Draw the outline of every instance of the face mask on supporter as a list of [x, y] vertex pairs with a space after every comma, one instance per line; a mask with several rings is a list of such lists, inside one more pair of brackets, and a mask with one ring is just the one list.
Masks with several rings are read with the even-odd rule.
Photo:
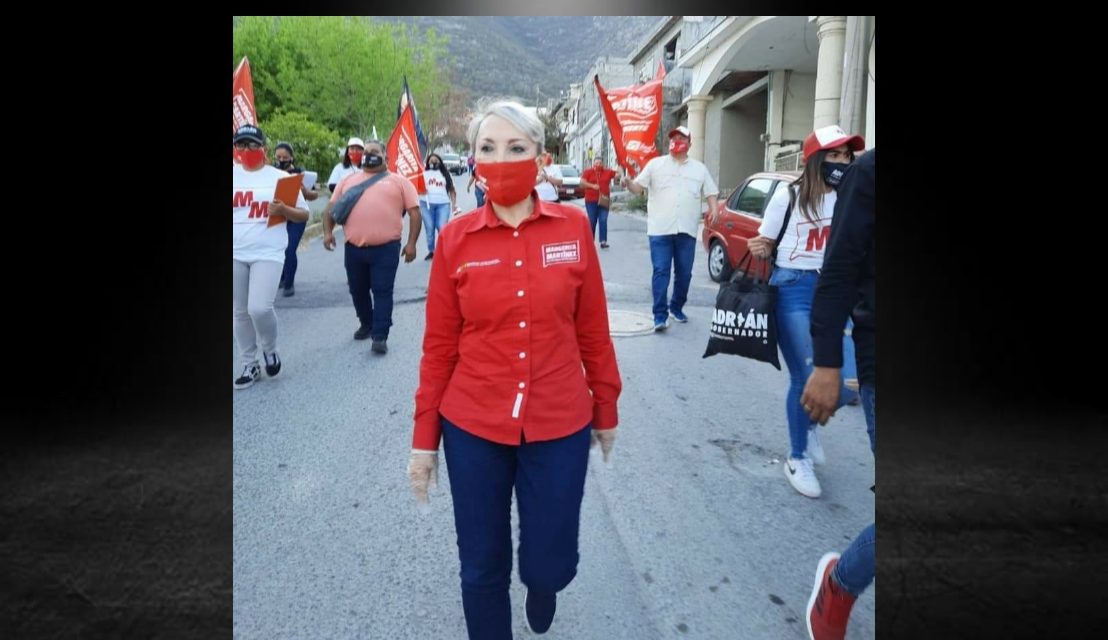
[[379, 167], [384, 163], [384, 157], [376, 153], [370, 152], [363, 157], [362, 167], [376, 168]]
[[675, 136], [676, 137], [670, 139], [669, 146], [670, 153], [676, 153], [678, 154], [687, 152], [690, 146], [688, 141]]
[[244, 167], [249, 168], [257, 167], [265, 163], [265, 153], [264, 149], [250, 150], [237, 150], [236, 148], [235, 152], [239, 161]]
[[282, 160], [277, 162], [277, 167], [283, 170], [289, 170], [293, 165], [293, 160]]
[[432, 169], [438, 169], [440, 164], [436, 161], [432, 161], [430, 162], [429, 163], [429, 168]]
[[823, 179], [825, 183], [834, 188], [838, 188], [844, 173], [849, 166], [847, 163], [840, 163], [824, 162], [821, 167]]
[[478, 163], [477, 169], [487, 185], [487, 198], [497, 204], [504, 206], [514, 205], [528, 197], [535, 185], [536, 168], [534, 159], [528, 159], [519, 161], [491, 163]]
[[363, 151], [357, 150], [349, 150], [349, 156], [351, 163], [355, 166], [361, 166], [363, 155]]

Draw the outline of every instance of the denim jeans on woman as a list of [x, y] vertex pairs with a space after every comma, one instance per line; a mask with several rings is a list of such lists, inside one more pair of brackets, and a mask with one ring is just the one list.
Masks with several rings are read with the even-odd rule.
[[[801, 398], [804, 386], [813, 370], [813, 346], [810, 331], [811, 310], [815, 287], [819, 275], [817, 270], [797, 270], [777, 266], [770, 277], [770, 284], [778, 286], [777, 323], [779, 345], [790, 376], [790, 384], [786, 399], [786, 413], [790, 437], [790, 458], [802, 458], [807, 447], [809, 429], [815, 424], [801, 406]], [[856, 377], [856, 369], [853, 339], [844, 335], [843, 345], [843, 379]], [[840, 392], [840, 406], [844, 405], [855, 393], [844, 386]]]
[[449, 221], [451, 210], [450, 202], [438, 204], [430, 204], [423, 200], [420, 200], [421, 211], [423, 218], [423, 223], [427, 236], [427, 245], [428, 251], [433, 252], [435, 248], [436, 235]]
[[607, 225], [609, 208], [600, 206], [598, 202], [585, 201], [585, 205], [594, 238], [596, 237], [597, 226], [598, 222], [600, 231], [599, 240], [602, 243], [607, 243]]

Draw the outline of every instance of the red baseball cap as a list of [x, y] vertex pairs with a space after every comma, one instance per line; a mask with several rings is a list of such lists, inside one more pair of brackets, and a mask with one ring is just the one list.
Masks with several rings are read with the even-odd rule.
[[805, 163], [811, 155], [820, 150], [832, 149], [845, 144], [853, 151], [859, 151], [864, 150], [865, 144], [862, 136], [848, 135], [838, 125], [830, 125], [815, 130], [805, 138], [803, 145], [803, 159]]

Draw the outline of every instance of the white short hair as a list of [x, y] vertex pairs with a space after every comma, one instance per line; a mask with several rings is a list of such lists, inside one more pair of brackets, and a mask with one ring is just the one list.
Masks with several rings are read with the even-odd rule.
[[476, 140], [479, 128], [489, 116], [498, 116], [508, 121], [521, 131], [532, 141], [536, 144], [536, 155], [540, 154], [544, 151], [545, 135], [545, 129], [543, 124], [536, 115], [518, 102], [509, 100], [498, 100], [478, 109], [477, 115], [471, 120], [469, 125], [467, 135], [471, 148], [476, 151]]

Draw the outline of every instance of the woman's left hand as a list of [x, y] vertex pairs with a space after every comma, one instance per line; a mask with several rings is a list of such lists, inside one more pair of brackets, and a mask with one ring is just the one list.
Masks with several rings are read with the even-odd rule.
[[754, 257], [765, 259], [772, 255], [773, 239], [762, 236], [757, 236], [748, 240], [748, 249]]
[[594, 447], [599, 443], [602, 453], [604, 462], [608, 463], [609, 455], [614, 445], [614, 441], [616, 436], [616, 428], [598, 430], [600, 429], [591, 429], [591, 441], [590, 448]]

